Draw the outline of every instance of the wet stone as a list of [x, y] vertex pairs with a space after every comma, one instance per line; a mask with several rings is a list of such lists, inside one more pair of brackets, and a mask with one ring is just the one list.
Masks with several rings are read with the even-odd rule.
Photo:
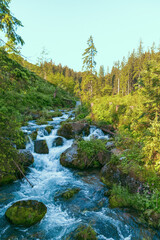
[[55, 138], [52, 144], [53, 147], [62, 146], [63, 144], [63, 138], [62, 137], [59, 137]]
[[77, 194], [80, 190], [80, 188], [73, 188], [71, 189], [67, 189], [66, 191], [59, 193], [58, 192], [56, 197], [55, 195], [55, 200], [60, 199], [68, 200], [74, 197], [76, 193]]
[[35, 200], [29, 200], [25, 201], [19, 201], [15, 203], [10, 207], [7, 210], [5, 214], [6, 217], [9, 222], [11, 222], [11, 223], [19, 226], [20, 225], [25, 227], [29, 227], [35, 224], [41, 220], [45, 215], [47, 211], [47, 210], [46, 206], [42, 203]]
[[48, 154], [49, 152], [49, 150], [47, 144], [45, 140], [36, 140], [34, 143], [34, 150], [36, 153], [43, 154]]

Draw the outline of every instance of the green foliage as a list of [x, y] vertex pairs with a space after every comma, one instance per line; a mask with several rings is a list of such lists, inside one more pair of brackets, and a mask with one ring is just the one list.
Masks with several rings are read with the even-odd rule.
[[[20, 129], [21, 125], [26, 121], [39, 118], [39, 123], [50, 120], [54, 117], [63, 115], [60, 111], [50, 112], [49, 110], [59, 107], [70, 107], [75, 105], [75, 100], [68, 93], [61, 89], [57, 87], [57, 95], [54, 99], [53, 95], [55, 91], [56, 87], [52, 84], [46, 81], [38, 76], [34, 73], [23, 67], [17, 61], [10, 58], [10, 55], [5, 52], [3, 48], [0, 48], [0, 117], [0, 141], [2, 140], [1, 146], [0, 161], [0, 184], [9, 182], [17, 179], [18, 175], [14, 165], [13, 160], [17, 163], [21, 164], [18, 159], [17, 150], [12, 146], [16, 145], [17, 148], [25, 148], [25, 139], [24, 135]], [[19, 59], [18, 55], [14, 55], [14, 59]], [[36, 137], [36, 132], [33, 136], [34, 140]], [[4, 168], [4, 161], [6, 164], [6, 168]], [[22, 165], [22, 171], [24, 170]]]
[[152, 122], [151, 120], [151, 125], [149, 129], [148, 128], [149, 133], [146, 137], [144, 141], [144, 146], [142, 150], [143, 150], [145, 156], [146, 162], [146, 164], [153, 165], [155, 165], [155, 169], [159, 171], [160, 171], [160, 122], [158, 122], [158, 118], [157, 114], [155, 118]]
[[107, 152], [105, 144], [106, 143], [101, 140], [97, 139], [92, 139], [89, 141], [83, 141], [85, 140], [78, 141], [78, 147], [80, 152], [85, 153], [87, 157], [89, 160], [93, 160], [96, 156], [98, 153], [103, 152]]
[[138, 194], [140, 193], [135, 194], [131, 194], [128, 190], [120, 185], [113, 185], [113, 187], [111, 191], [110, 199], [110, 203], [112, 207], [131, 207], [137, 210], [144, 211], [148, 209], [151, 209], [159, 213], [160, 213], [160, 200], [159, 195], [160, 197], [160, 192], [156, 190], [155, 189], [152, 193], [148, 190], [145, 191], [144, 194]]
[[21, 27], [23, 26], [20, 20], [19, 20], [15, 17], [14, 17], [10, 11], [9, 6], [9, 4], [11, 0], [4, 0], [0, 1], [0, 30], [4, 32], [5, 33], [7, 38], [13, 42], [17, 44], [20, 43], [22, 46], [24, 43], [24, 42], [22, 38], [16, 33], [17, 27], [21, 26]]
[[83, 104], [79, 106], [76, 108], [75, 116], [76, 120], [80, 120], [85, 118], [86, 117], [87, 117], [90, 112], [89, 106], [85, 104]]

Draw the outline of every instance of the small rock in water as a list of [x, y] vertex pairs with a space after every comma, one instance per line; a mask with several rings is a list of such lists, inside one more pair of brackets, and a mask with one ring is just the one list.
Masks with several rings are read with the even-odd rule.
[[97, 234], [91, 226], [81, 225], [75, 230], [76, 231], [70, 233], [67, 239], [83, 240], [97, 240], [96, 234], [97, 236]]
[[45, 129], [49, 135], [51, 132], [53, 128], [54, 130], [54, 127], [52, 126], [49, 126], [45, 127]]
[[9, 222], [11, 222], [11, 223], [19, 226], [20, 225], [25, 227], [29, 227], [35, 224], [41, 220], [45, 215], [47, 211], [47, 207], [42, 203], [35, 200], [28, 200], [26, 201], [19, 201], [15, 203], [10, 207], [7, 210], [5, 214], [5, 215]]
[[53, 142], [52, 146], [55, 147], [64, 145], [63, 144], [63, 138], [61, 137], [56, 137]]
[[49, 152], [49, 150], [47, 144], [45, 140], [36, 140], [34, 143], [34, 150], [36, 153], [43, 154], [48, 154]]
[[37, 129], [35, 130], [30, 134], [32, 135], [30, 135], [32, 140], [36, 140], [38, 134], [38, 130]]
[[73, 196], [78, 193], [80, 190], [80, 188], [71, 188], [73, 189], [68, 189], [65, 191], [61, 193], [60, 193], [56, 196], [55, 197], [55, 201], [57, 198], [61, 198], [67, 200], [73, 198], [71, 197], [75, 197]]

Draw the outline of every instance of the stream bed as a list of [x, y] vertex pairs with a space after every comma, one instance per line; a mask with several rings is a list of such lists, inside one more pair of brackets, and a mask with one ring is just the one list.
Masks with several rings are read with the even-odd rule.
[[[160, 233], [154, 229], [150, 229], [139, 224], [135, 216], [125, 210], [111, 209], [108, 206], [108, 198], [104, 196], [104, 193], [107, 189], [100, 180], [98, 171], [92, 171], [82, 172], [68, 169], [60, 165], [60, 155], [73, 144], [73, 139], [69, 140], [63, 139], [63, 146], [55, 147], [52, 144], [57, 135], [57, 131], [60, 126], [60, 123], [72, 115], [72, 111], [67, 112], [62, 111], [63, 115], [60, 117], [53, 118], [53, 121], [48, 122], [48, 125], [53, 125], [55, 127], [49, 135], [46, 134], [44, 129], [47, 125], [37, 125], [35, 121], [30, 121], [28, 126], [22, 128], [23, 131], [30, 135], [34, 130], [39, 129], [37, 139], [45, 139], [49, 148], [49, 154], [38, 154], [34, 152], [34, 143], [30, 139], [30, 141], [25, 148], [31, 151], [34, 157], [34, 162], [31, 166], [26, 176], [34, 186], [32, 189], [25, 179], [18, 180], [12, 184], [0, 188], [0, 239], [5, 240], [61, 240], [65, 239], [70, 232], [75, 230], [80, 224], [90, 224], [97, 233], [98, 240], [147, 240], [151, 239], [156, 240], [160, 239]], [[29, 199], [41, 201], [47, 206], [47, 213], [41, 222], [29, 228], [16, 227], [8, 222], [5, 217], [5, 211], [15, 202], [19, 200], [29, 200]], [[72, 188], [76, 187], [80, 188], [80, 192], [73, 198], [67, 201], [57, 200], [55, 201], [54, 197], [58, 191], [66, 190], [68, 188]], [[91, 127], [89, 136], [84, 139], [88, 140], [92, 134], [98, 138], [109, 138], [100, 130], [95, 127]]]

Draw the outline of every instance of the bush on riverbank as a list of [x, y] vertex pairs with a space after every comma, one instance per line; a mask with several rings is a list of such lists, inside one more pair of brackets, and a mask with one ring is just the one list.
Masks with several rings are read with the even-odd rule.
[[110, 152], [106, 149], [105, 142], [101, 140], [97, 139], [93, 139], [89, 141], [80, 140], [76, 142], [61, 155], [60, 161], [63, 166], [78, 169], [84, 170], [85, 169], [100, 168], [106, 164], [110, 159]]

